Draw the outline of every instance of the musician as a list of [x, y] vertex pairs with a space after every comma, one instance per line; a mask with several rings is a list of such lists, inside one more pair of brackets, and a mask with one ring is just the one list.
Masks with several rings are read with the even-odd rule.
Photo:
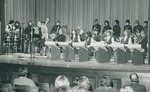
[[54, 40], [54, 41], [61, 42], [65, 42], [66, 41], [66, 37], [63, 33], [62, 28], [60, 28], [56, 37]]
[[148, 34], [148, 21], [144, 21], [144, 29]]
[[4, 51], [5, 53], [9, 53], [12, 52], [13, 48], [12, 42], [13, 44], [14, 40], [14, 37], [13, 32], [15, 28], [13, 25], [14, 25], [14, 20], [10, 20], [8, 25], [6, 25], [4, 39], [5, 37], [5, 43], [4, 44], [5, 48]]
[[113, 28], [113, 35], [116, 39], [117, 40], [120, 36], [121, 32], [121, 28], [119, 24], [119, 20], [115, 20], [115, 22], [114, 20], [115, 24]]
[[101, 37], [98, 33], [98, 31], [93, 31], [93, 40], [97, 41], [95, 42], [100, 42], [101, 41]]
[[87, 35], [85, 31], [83, 29], [79, 29], [80, 32], [78, 36], [78, 42], [83, 42], [87, 39]]
[[138, 20], [135, 21], [135, 27], [134, 25], [133, 32], [131, 33], [136, 34], [136, 32], [142, 33], [140, 32], [144, 29], [142, 25], [140, 25]]
[[133, 44], [132, 41], [132, 39], [130, 35], [130, 30], [126, 30], [123, 32], [123, 36], [120, 40], [122, 44]]
[[28, 49], [30, 48], [30, 53], [31, 51], [31, 45], [29, 48], [29, 44], [31, 44], [31, 33], [33, 30], [33, 22], [31, 21], [29, 21], [28, 24], [23, 33], [24, 34], [25, 46], [25, 53], [28, 53]]
[[112, 28], [109, 26], [109, 21], [107, 20], [105, 21], [104, 22], [104, 27], [102, 33], [103, 34], [108, 30]]
[[22, 47], [21, 46], [21, 39], [22, 35], [21, 30], [21, 26], [19, 21], [16, 21], [15, 24], [15, 34], [16, 40], [17, 52], [20, 52]]
[[132, 28], [130, 24], [130, 20], [128, 18], [125, 22], [124, 31], [127, 30], [131, 31], [130, 32], [131, 35], [132, 32]]
[[144, 50], [145, 55], [147, 52], [147, 45], [148, 41], [147, 32], [144, 30], [142, 30], [140, 34], [141, 34], [141, 35], [137, 42], [140, 44], [141, 44], [141, 48], [145, 49]]
[[60, 25], [60, 21], [58, 20], [56, 20], [55, 24], [52, 28], [50, 32], [50, 36], [53, 40], [54, 39], [58, 32], [61, 27]]
[[98, 19], [95, 19], [94, 21], [94, 25], [92, 27], [92, 31], [94, 31], [94, 30], [98, 32], [99, 35], [101, 32], [101, 26], [102, 25], [98, 24]]
[[104, 40], [106, 44], [110, 44], [114, 43], [113, 31], [112, 30], [108, 30], [105, 32], [106, 38], [105, 36]]
[[40, 50], [41, 40], [42, 35], [41, 28], [41, 22], [39, 20], [37, 23], [37, 27], [34, 28], [34, 35], [33, 33], [35, 47], [37, 47], [37, 50], [34, 51], [37, 51], [38, 54]]
[[74, 42], [78, 42], [78, 34], [77, 30], [73, 29], [71, 33], [71, 41]]

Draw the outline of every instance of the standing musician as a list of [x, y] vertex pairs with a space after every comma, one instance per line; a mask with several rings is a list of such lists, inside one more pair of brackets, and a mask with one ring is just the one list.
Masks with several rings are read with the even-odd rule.
[[105, 21], [104, 22], [104, 27], [102, 33], [103, 34], [108, 30], [112, 28], [109, 26], [109, 21], [107, 20]]
[[47, 53], [48, 49], [47, 51], [48, 47], [48, 46], [45, 45], [45, 41], [49, 40], [48, 39], [48, 31], [47, 24], [49, 20], [47, 17], [46, 22], [42, 21], [41, 24], [41, 34], [42, 32], [41, 39], [41, 44], [40, 48], [41, 46], [40, 54], [43, 55], [43, 54], [47, 55], [48, 51]]
[[102, 25], [98, 24], [98, 19], [95, 19], [94, 21], [94, 25], [92, 27], [92, 31], [97, 31], [99, 35], [101, 32], [101, 26]]
[[60, 25], [60, 21], [58, 20], [56, 20], [55, 24], [52, 28], [50, 32], [50, 38], [54, 39], [56, 36], [58, 32], [61, 27]]
[[[26, 44], [24, 45], [25, 51], [23, 52], [28, 53], [28, 49], [30, 49], [30, 52], [31, 52], [31, 45], [30, 44], [31, 44], [31, 32], [33, 31], [33, 22], [31, 21], [29, 21], [27, 27], [25, 29], [23, 33], [24, 36], [24, 43]], [[30, 46], [29, 45], [30, 45]]]
[[124, 31], [127, 30], [129, 30], [130, 34], [132, 33], [132, 28], [130, 24], [130, 20], [128, 18], [125, 22]]
[[131, 33], [136, 34], [136, 32], [142, 33], [140, 32], [144, 29], [143, 26], [139, 24], [139, 20], [136, 20], [135, 22], [135, 26], [133, 28], [133, 32]]
[[9, 53], [13, 52], [13, 48], [14, 36], [14, 31], [15, 27], [13, 26], [14, 24], [14, 20], [10, 20], [8, 25], [6, 26], [5, 33], [5, 37], [4, 35], [5, 40], [4, 47], [5, 45], [4, 53]]
[[19, 21], [16, 21], [15, 24], [15, 32], [14, 45], [15, 46], [17, 47], [17, 51], [15, 52], [21, 52], [22, 50], [21, 44], [22, 46], [21, 42], [22, 40], [21, 39], [22, 35], [21, 30], [21, 26]]
[[115, 41], [119, 40], [119, 38], [121, 34], [121, 28], [119, 24], [119, 20], [115, 20], [115, 22], [114, 20], [115, 24], [113, 28], [113, 36], [115, 37]]

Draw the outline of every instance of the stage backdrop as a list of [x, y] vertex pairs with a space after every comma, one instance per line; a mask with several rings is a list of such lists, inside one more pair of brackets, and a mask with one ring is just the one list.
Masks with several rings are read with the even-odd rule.
[[110, 25], [113, 26], [116, 19], [120, 20], [120, 24], [122, 28], [126, 19], [130, 19], [131, 21], [131, 25], [133, 26], [135, 20], [139, 20], [142, 25], [145, 20], [148, 20], [149, 10], [149, 0], [5, 0], [6, 2], [6, 24], [11, 19], [17, 20], [21, 22], [21, 23], [25, 22], [25, 27], [27, 23], [30, 20], [34, 22], [45, 20], [49, 17], [50, 21], [48, 25], [49, 31], [54, 24], [56, 19], [60, 20], [61, 21], [61, 25], [67, 25], [70, 30], [79, 26], [81, 26], [87, 31], [91, 30], [93, 22], [93, 20], [97, 18], [102, 26], [103, 28], [104, 24], [103, 21], [108, 20], [110, 21]]

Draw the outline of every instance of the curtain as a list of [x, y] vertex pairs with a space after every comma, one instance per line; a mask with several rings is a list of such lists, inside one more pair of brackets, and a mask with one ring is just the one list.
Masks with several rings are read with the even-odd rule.
[[47, 17], [48, 18], [50, 19], [48, 26], [49, 30], [51, 29], [54, 24], [56, 19], [60, 20], [61, 21], [61, 25], [67, 25], [70, 30], [71, 30], [78, 27], [78, 26], [82, 26], [83, 29], [87, 31], [91, 31], [94, 19], [99, 19], [99, 22], [103, 29], [104, 23], [105, 19], [106, 20], [110, 21], [110, 26], [113, 26], [116, 19], [120, 20], [120, 25], [123, 30], [123, 27], [126, 19], [130, 19], [132, 27], [133, 25], [134, 27], [134, 21], [139, 19], [141, 26], [145, 20], [148, 20], [149, 14], [149, 0], [6, 0], [6, 22], [7, 24], [10, 19], [18, 20], [18, 21], [27, 23], [30, 20], [35, 22], [40, 21], [45, 21]]

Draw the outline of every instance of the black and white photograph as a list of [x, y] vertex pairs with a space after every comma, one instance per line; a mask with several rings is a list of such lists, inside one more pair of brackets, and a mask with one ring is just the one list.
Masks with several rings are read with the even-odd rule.
[[0, 92], [150, 92], [150, 45], [150, 0], [0, 0]]

